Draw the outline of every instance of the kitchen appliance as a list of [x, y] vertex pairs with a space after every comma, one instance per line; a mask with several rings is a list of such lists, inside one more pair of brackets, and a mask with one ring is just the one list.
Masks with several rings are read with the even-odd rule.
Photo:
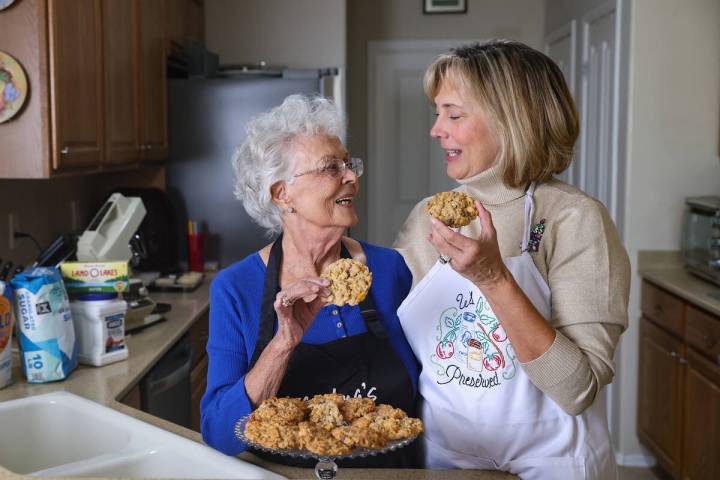
[[178, 244], [175, 235], [178, 228], [178, 216], [170, 196], [162, 190], [153, 188], [121, 188], [113, 190], [129, 197], [135, 197], [140, 198], [147, 212], [137, 229], [137, 234], [142, 246], [144, 255], [138, 258], [133, 270], [137, 272], [157, 272], [162, 275], [177, 272], [179, 268], [178, 263]]
[[[139, 229], [147, 213], [142, 199], [138, 196], [126, 196], [118, 191], [110, 195], [79, 239], [77, 245], [77, 256], [79, 261], [91, 261], [114, 260], [129, 261], [135, 267], [148, 258], [147, 248], [139, 233]], [[139, 279], [131, 277], [127, 291], [123, 293], [123, 298], [127, 303], [127, 311], [125, 315], [125, 330], [129, 332], [150, 324], [147, 320], [157, 304], [149, 296], [147, 290]], [[162, 219], [157, 217], [157, 212], [153, 209], [151, 221], [157, 222], [159, 228], [171, 228], [164, 224]], [[163, 320], [154, 316], [153, 322]], [[125, 192], [142, 193], [129, 189]]]
[[136, 197], [126, 197], [119, 193], [113, 193], [104, 204], [93, 218], [89, 225], [79, 239], [77, 245], [77, 260], [82, 261], [130, 261], [137, 252], [133, 252], [130, 247], [130, 243], [145, 215], [146, 211], [141, 199]]
[[146, 412], [190, 429], [192, 407], [191, 402], [191, 384], [190, 375], [192, 355], [189, 333], [186, 333], [160, 360], [140, 382], [141, 404], [141, 409]]
[[[281, 104], [287, 96], [295, 93], [333, 95], [339, 82], [337, 69], [284, 70], [277, 75], [235, 74], [226, 71], [223, 78], [197, 79], [172, 79], [168, 80], [169, 159], [166, 164], [166, 190], [171, 196], [181, 220], [193, 219], [203, 224], [205, 260], [218, 261], [221, 266], [226, 266], [261, 248], [268, 242], [264, 229], [252, 222], [233, 193], [234, 172], [230, 161], [235, 149], [245, 138], [245, 126], [250, 118]], [[180, 221], [175, 234], [180, 258], [187, 259], [186, 226]]]
[[704, 196], [702, 197], [687, 197], [684, 214], [681, 247], [686, 269], [690, 272], [714, 283], [720, 285], [720, 196]]

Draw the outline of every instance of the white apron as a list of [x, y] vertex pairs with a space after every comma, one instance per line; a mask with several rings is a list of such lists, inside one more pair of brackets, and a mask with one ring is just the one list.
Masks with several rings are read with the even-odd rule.
[[[599, 392], [593, 405], [579, 416], [570, 416], [536, 387], [525, 374], [503, 329], [478, 287], [452, 269], [450, 265], [437, 262], [400, 306], [398, 315], [407, 338], [422, 367], [418, 388], [423, 398], [423, 419], [425, 426], [426, 467], [435, 469], [466, 468], [503, 470], [527, 479], [617, 479], [617, 471], [608, 431], [603, 392]], [[549, 288], [534, 264], [527, 247], [533, 214], [534, 182], [526, 193], [524, 231], [521, 255], [503, 260], [521, 288], [544, 318], [550, 319], [551, 308]]]

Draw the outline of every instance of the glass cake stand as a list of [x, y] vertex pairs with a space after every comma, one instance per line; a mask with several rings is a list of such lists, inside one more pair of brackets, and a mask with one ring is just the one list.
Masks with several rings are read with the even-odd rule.
[[303, 449], [274, 449], [265, 447], [249, 440], [245, 435], [245, 427], [251, 415], [249, 414], [242, 417], [234, 426], [234, 432], [237, 438], [244, 443], [252, 448], [266, 452], [295, 458], [308, 459], [317, 459], [318, 461], [315, 467], [315, 474], [318, 479], [323, 480], [327, 480], [335, 478], [338, 468], [334, 460], [361, 458], [381, 454], [399, 449], [409, 444], [417, 438], [417, 435], [405, 439], [388, 441], [385, 447], [377, 449], [359, 447], [355, 448], [347, 455], [332, 456], [322, 455]]

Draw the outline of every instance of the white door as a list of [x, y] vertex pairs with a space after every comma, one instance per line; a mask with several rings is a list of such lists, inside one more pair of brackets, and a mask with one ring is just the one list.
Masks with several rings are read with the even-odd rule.
[[[575, 100], [580, 120], [580, 134], [571, 166], [560, 178], [598, 199], [606, 206], [622, 237], [624, 204], [623, 189], [625, 173], [625, 152], [626, 108], [623, 100], [627, 98], [627, 45], [629, 41], [629, 4], [627, 0], [586, 0], [569, 4], [560, 0], [548, 0], [545, 13], [552, 12], [559, 17], [546, 19], [548, 24], [561, 25], [557, 30], [545, 34], [544, 52], [559, 64]], [[614, 400], [614, 385], [610, 384], [605, 390], [611, 435], [616, 436], [615, 426], [619, 424], [620, 407]], [[619, 369], [621, 364], [620, 359], [616, 359]]]
[[623, 0], [590, 1], [575, 3], [573, 12], [562, 11], [566, 20], [560, 28], [545, 35], [544, 50], [560, 66], [576, 103], [580, 120], [580, 134], [575, 150], [575, 156], [570, 168], [559, 177], [563, 180], [574, 185], [601, 201], [607, 208], [616, 224], [622, 227], [623, 201], [621, 190], [625, 173], [623, 150], [620, 145], [625, 119], [621, 111], [619, 100], [626, 74], [622, 70], [620, 44], [629, 40], [622, 37], [620, 13], [623, 9]]
[[587, 14], [582, 19], [581, 99], [580, 166], [579, 187], [587, 193], [601, 201], [607, 208], [614, 220], [617, 212], [617, 192], [613, 185], [619, 174], [618, 167], [618, 153], [615, 148], [614, 128], [617, 90], [614, 72], [618, 55], [615, 48], [615, 34], [617, 17], [614, 3], [610, 2]]
[[423, 93], [422, 80], [426, 67], [439, 55], [458, 45], [470, 43], [469, 39], [442, 41], [382, 41], [369, 43], [368, 70], [368, 159], [367, 163], [368, 187], [368, 241], [385, 246], [391, 246], [399, 229], [415, 204], [423, 198], [437, 192], [454, 188], [458, 185], [446, 175], [444, 156], [438, 142], [428, 135], [434, 119], [434, 109]]
[[[573, 96], [575, 99], [576, 44], [577, 46], [576, 29], [576, 21], [572, 20], [546, 37], [544, 44], [544, 53], [554, 60], [558, 65]], [[568, 183], [575, 184], [574, 175], [574, 160], [567, 170], [557, 177]]]

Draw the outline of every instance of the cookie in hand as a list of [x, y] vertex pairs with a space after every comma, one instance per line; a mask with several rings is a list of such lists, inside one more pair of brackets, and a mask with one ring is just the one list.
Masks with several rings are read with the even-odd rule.
[[334, 304], [338, 306], [342, 306], [346, 304], [352, 305], [356, 305], [363, 301], [367, 295], [372, 281], [372, 275], [366, 265], [359, 261], [353, 259], [341, 258], [328, 266], [323, 272], [321, 276], [329, 280], [330, 284], [328, 288], [332, 294], [325, 300], [329, 304]]
[[474, 199], [468, 195], [462, 192], [452, 191], [446, 192], [439, 192], [430, 199], [425, 206], [425, 212], [437, 219], [449, 227], [458, 228], [467, 225], [478, 216], [478, 211], [474, 203]]

